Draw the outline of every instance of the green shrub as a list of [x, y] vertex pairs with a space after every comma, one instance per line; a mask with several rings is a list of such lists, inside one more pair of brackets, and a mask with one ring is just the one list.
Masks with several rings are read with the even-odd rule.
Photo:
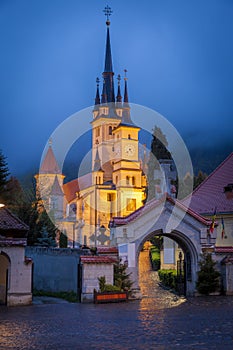
[[107, 292], [111, 292], [120, 291], [122, 290], [118, 287], [114, 285], [108, 284], [106, 284], [105, 287], [104, 291]]
[[106, 279], [105, 276], [101, 276], [98, 278], [99, 284], [99, 288], [100, 292], [104, 292], [105, 290], [106, 283]]
[[160, 269], [160, 251], [158, 247], [154, 246], [150, 247], [149, 253], [152, 266], [152, 269], [156, 271]]
[[159, 278], [162, 284], [173, 289], [176, 289], [177, 285], [177, 271], [175, 270], [165, 270], [163, 269], [158, 271]]

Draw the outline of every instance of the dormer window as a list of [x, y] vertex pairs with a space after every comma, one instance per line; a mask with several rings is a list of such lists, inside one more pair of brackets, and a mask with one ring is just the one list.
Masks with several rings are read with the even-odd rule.
[[224, 187], [224, 192], [226, 196], [227, 199], [232, 199], [233, 197], [233, 183], [232, 183], [228, 184], [228, 185]]
[[122, 117], [122, 109], [116, 109], [116, 112], [119, 117]]
[[101, 107], [99, 108], [100, 112], [100, 115], [108, 115], [108, 107]]

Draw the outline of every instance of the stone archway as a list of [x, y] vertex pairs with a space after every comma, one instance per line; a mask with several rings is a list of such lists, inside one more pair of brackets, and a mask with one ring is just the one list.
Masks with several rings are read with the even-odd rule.
[[2, 252], [0, 254], [0, 304], [7, 304], [7, 294], [9, 286], [8, 280], [9, 282], [9, 276], [10, 268], [11, 264], [9, 256], [6, 253]]
[[189, 255], [190, 265], [190, 277], [187, 281], [187, 295], [193, 295], [195, 291], [199, 259], [200, 259], [203, 248], [215, 244], [216, 236], [209, 237], [208, 228], [212, 222], [205, 219], [185, 206], [177, 200], [173, 199], [166, 195], [163, 199], [150, 201], [146, 205], [127, 217], [121, 218], [114, 218], [111, 222], [111, 245], [118, 245], [119, 254], [126, 257], [128, 264], [128, 269], [132, 274], [132, 278], [135, 282], [135, 288], [139, 290], [138, 279], [138, 261], [139, 253], [143, 245], [151, 236], [156, 234], [168, 237], [172, 239], [180, 245], [186, 256]]
[[133, 273], [138, 275], [138, 268], [139, 256], [143, 246], [145, 242], [149, 240], [154, 236], [158, 236], [167, 237], [171, 239], [177, 243], [181, 248], [183, 252], [184, 256], [184, 260], [186, 263], [186, 272], [185, 289], [187, 295], [192, 295], [195, 289], [196, 279], [198, 267], [199, 256], [196, 248], [193, 244], [191, 240], [181, 232], [176, 231], [169, 233], [163, 233], [161, 229], [156, 231], [153, 231], [145, 237], [140, 241], [135, 243], [136, 255], [135, 253], [136, 259], [136, 266], [137, 270]]

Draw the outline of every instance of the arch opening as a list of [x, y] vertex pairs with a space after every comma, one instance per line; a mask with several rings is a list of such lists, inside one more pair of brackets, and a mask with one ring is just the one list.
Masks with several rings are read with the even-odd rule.
[[[160, 262], [159, 269], [157, 265], [157, 270], [162, 269], [176, 270], [177, 276], [177, 286], [176, 286], [178, 294], [187, 295], [193, 295], [195, 290], [197, 270], [198, 270], [198, 253], [194, 245], [190, 239], [181, 232], [175, 230], [170, 233], [165, 233], [161, 230], [156, 230], [144, 236], [142, 240], [139, 242], [138, 247], [136, 251], [136, 257], [138, 272], [138, 276], [139, 288], [141, 288], [140, 283], [140, 268], [141, 260], [140, 253], [145, 250], [146, 244], [150, 246], [153, 241], [155, 237], [162, 239], [162, 244], [159, 248], [160, 258]], [[150, 269], [153, 270], [153, 264]]]
[[1, 265], [0, 272], [0, 304], [8, 305], [7, 304], [7, 294], [9, 287], [9, 278], [10, 264], [11, 264], [9, 256], [4, 252], [2, 252], [4, 251], [0, 252], [0, 267]]

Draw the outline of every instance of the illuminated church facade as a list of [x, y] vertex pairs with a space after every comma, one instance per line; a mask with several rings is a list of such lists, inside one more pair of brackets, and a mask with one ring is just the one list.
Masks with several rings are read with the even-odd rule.
[[106, 47], [102, 89], [100, 94], [100, 82], [97, 78], [97, 87], [92, 122], [92, 172], [64, 184], [65, 175], [60, 170], [51, 143], [40, 167], [40, 173], [35, 176], [37, 184], [37, 191], [44, 200], [46, 209], [53, 218], [59, 230], [67, 234], [69, 246], [83, 245], [94, 246], [110, 244], [111, 237], [108, 226], [111, 218], [120, 216], [124, 217], [130, 214], [142, 206], [146, 198], [146, 177], [144, 173], [142, 163], [139, 158], [139, 134], [140, 128], [134, 124], [131, 118], [127, 84], [126, 69], [125, 72], [123, 97], [121, 93], [121, 78], [118, 74], [116, 94], [114, 87], [114, 76], [111, 51], [109, 11], [107, 14], [107, 26]]

